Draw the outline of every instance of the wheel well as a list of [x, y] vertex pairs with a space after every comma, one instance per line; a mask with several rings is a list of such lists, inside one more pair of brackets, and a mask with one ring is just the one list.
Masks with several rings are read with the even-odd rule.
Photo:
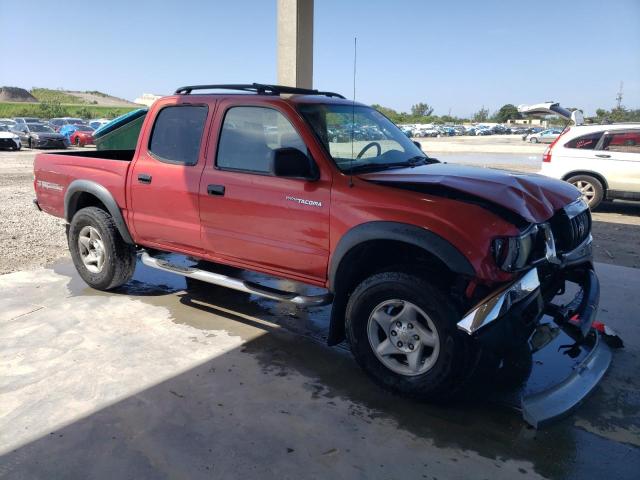
[[563, 176], [562, 180], [566, 181], [570, 178], [574, 176], [581, 175], [590, 176], [595, 178], [600, 181], [605, 191], [605, 196], [608, 189], [608, 185], [605, 179], [602, 175], [591, 171], [573, 171]]
[[331, 286], [335, 294], [331, 315], [330, 329], [328, 341], [329, 345], [334, 345], [341, 342], [344, 338], [344, 316], [349, 296], [361, 281], [373, 274], [394, 269], [417, 274], [423, 274], [437, 278], [438, 286], [442, 288], [448, 293], [453, 294], [453, 298], [462, 298], [467, 278], [455, 273], [440, 259], [426, 250], [415, 245], [397, 240], [370, 240], [357, 245], [347, 252], [341, 261], [336, 272], [334, 285]]
[[71, 221], [76, 212], [83, 208], [90, 207], [98, 207], [106, 212], [110, 212], [103, 202], [94, 195], [90, 193], [86, 192], [78, 192], [71, 198], [69, 204], [68, 217], [67, 221]]

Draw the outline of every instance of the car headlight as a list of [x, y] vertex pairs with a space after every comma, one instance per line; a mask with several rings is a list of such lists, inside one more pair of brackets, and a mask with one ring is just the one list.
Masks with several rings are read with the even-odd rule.
[[509, 272], [514, 272], [522, 269], [528, 265], [532, 253], [535, 248], [538, 232], [538, 226], [532, 225], [519, 235], [511, 237], [503, 237], [494, 239], [492, 243], [492, 253], [498, 267]]

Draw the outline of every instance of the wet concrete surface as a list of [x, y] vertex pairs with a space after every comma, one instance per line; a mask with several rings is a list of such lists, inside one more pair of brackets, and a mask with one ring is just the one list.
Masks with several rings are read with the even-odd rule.
[[568, 478], [636, 478], [640, 467], [640, 356], [639, 302], [640, 270], [597, 264], [602, 286], [600, 318], [622, 334], [626, 348], [615, 352], [612, 368], [597, 389], [572, 416], [537, 431], [527, 426], [515, 411], [472, 397], [439, 407], [398, 397], [379, 390], [359, 369], [344, 346], [325, 347], [329, 308], [303, 309], [224, 289], [185, 284], [184, 278], [138, 265], [134, 280], [116, 292], [104, 293], [87, 288], [68, 261], [53, 268], [0, 276], [0, 478]]

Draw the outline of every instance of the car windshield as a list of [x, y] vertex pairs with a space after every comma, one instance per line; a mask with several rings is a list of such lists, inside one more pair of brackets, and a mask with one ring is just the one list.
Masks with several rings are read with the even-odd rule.
[[39, 124], [28, 124], [28, 127], [31, 132], [51, 133], [55, 132], [49, 127], [45, 125]]
[[8, 127], [3, 124], [0, 124], [0, 131], [3, 132], [7, 132], [9, 131]]
[[78, 125], [77, 128], [78, 131], [92, 132], [95, 130], [89, 126], [83, 125]]
[[300, 104], [299, 110], [342, 172], [372, 170], [414, 165], [422, 163], [430, 163], [428, 158], [397, 126], [376, 110], [370, 107], [339, 104]]

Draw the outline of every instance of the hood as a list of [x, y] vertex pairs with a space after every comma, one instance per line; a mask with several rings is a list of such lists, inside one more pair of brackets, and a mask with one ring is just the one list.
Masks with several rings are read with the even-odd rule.
[[65, 139], [64, 135], [63, 135], [59, 133], [41, 132], [33, 132], [31, 133], [36, 135], [40, 138], [55, 139]]
[[464, 199], [470, 197], [488, 202], [503, 210], [507, 210], [518, 215], [528, 222], [537, 223], [546, 221], [559, 209], [577, 199], [580, 195], [578, 190], [568, 183], [536, 174], [524, 174], [494, 169], [473, 167], [439, 163], [412, 168], [407, 168], [357, 175], [363, 180], [432, 194]]

